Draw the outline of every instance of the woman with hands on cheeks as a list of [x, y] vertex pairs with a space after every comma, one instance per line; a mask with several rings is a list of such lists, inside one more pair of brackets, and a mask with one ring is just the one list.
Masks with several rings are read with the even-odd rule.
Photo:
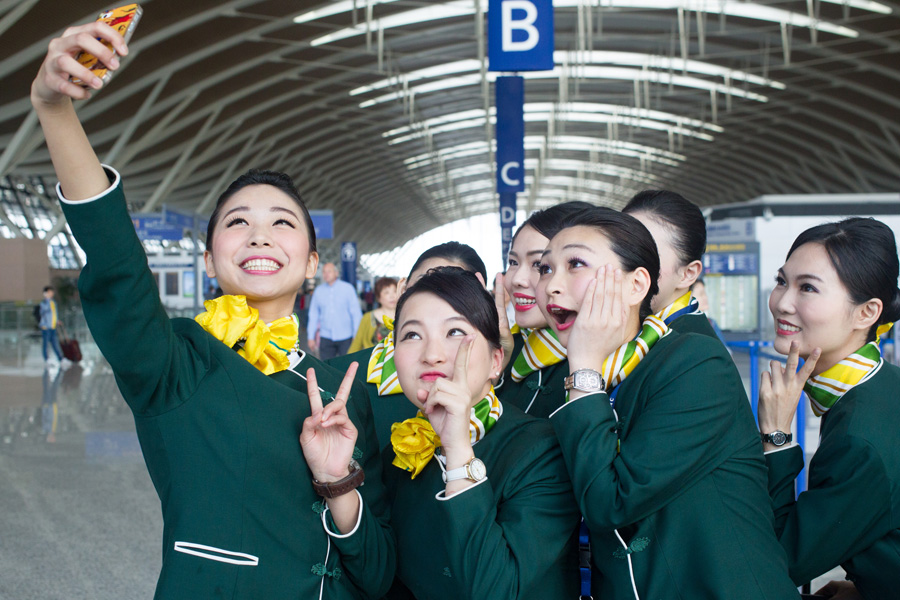
[[[788, 356], [785, 367], [773, 360], [770, 373], [763, 373], [760, 390], [759, 425], [765, 446], [776, 532], [786, 551], [791, 578], [800, 585], [841, 564], [851, 581], [829, 583], [816, 594], [841, 599], [883, 600], [900, 598], [900, 453], [897, 449], [897, 436], [900, 425], [897, 409], [900, 369], [882, 360], [878, 342], [900, 316], [897, 249], [893, 231], [881, 222], [867, 218], [853, 218], [817, 226], [802, 233], [793, 243], [783, 267], [779, 269], [769, 303], [776, 327], [775, 350]], [[806, 392], [816, 415], [821, 416], [819, 446], [809, 465], [808, 489], [795, 499], [794, 481], [804, 466], [803, 451], [792, 443], [791, 426], [802, 390]], [[799, 358], [806, 360], [798, 372]]]
[[771, 510], [766, 505], [766, 473], [761, 444], [739, 374], [722, 344], [704, 335], [674, 332], [649, 307], [656, 292], [660, 264], [654, 240], [648, 230], [634, 217], [605, 208], [593, 208], [574, 215], [550, 241], [542, 259], [538, 296], [541, 308], [569, 355], [568, 402], [551, 415], [550, 422], [557, 433], [578, 503], [591, 534], [591, 561], [600, 574], [592, 594], [600, 598], [781, 599], [799, 597], [788, 576], [784, 554], [774, 535]]
[[[314, 229], [306, 207], [287, 174], [254, 170], [238, 178], [219, 198], [207, 231], [206, 269], [226, 294], [205, 304], [207, 311], [195, 319], [169, 319], [126, 206], [121, 176], [98, 161], [71, 102], [91, 94], [69, 80], [76, 76], [98, 90], [103, 83], [74, 60], [79, 51], [91, 52], [114, 71], [119, 63], [99, 40], [106, 40], [123, 56], [129, 52], [120, 35], [102, 22], [71, 28], [52, 42], [30, 93], [59, 180], [58, 193], [71, 230], [88, 258], [78, 282], [85, 318], [132, 412], [147, 467], [160, 499], [164, 525], [162, 563], [155, 597], [192, 600], [212, 597], [286, 599], [380, 597], [392, 581], [395, 558], [370, 410], [361, 391], [348, 404], [355, 368], [342, 375], [299, 350], [297, 320], [292, 311], [298, 288], [315, 272], [318, 259]], [[369, 484], [359, 489], [365, 474], [369, 475]], [[325, 395], [336, 399], [323, 408]]]
[[496, 387], [505, 401], [534, 416], [546, 418], [562, 403], [564, 398], [563, 379], [568, 373], [565, 348], [561, 345], [538, 305], [536, 296], [541, 256], [549, 240], [560, 228], [565, 219], [576, 212], [594, 206], [585, 202], [573, 201], [556, 205], [532, 214], [517, 231], [513, 238], [509, 253], [507, 273], [498, 276], [495, 292], [499, 312], [505, 315], [506, 299], [511, 299], [514, 305], [516, 322], [511, 331], [515, 336], [510, 360], [504, 369], [502, 380]]
[[430, 270], [404, 293], [397, 306], [395, 326], [395, 363], [404, 394], [419, 411], [417, 416], [393, 425], [392, 446], [384, 451], [386, 485], [393, 495], [392, 512], [398, 547], [398, 578], [388, 597], [430, 599], [541, 599], [577, 596], [577, 561], [573, 536], [579, 518], [558, 444], [547, 421], [536, 419], [500, 402], [490, 383], [502, 366], [497, 308], [475, 275], [452, 266]]

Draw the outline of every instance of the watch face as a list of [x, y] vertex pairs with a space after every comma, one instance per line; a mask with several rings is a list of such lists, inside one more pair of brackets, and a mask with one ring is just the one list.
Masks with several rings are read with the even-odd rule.
[[776, 431], [771, 435], [772, 443], [777, 446], [785, 445], [786, 441], [786, 434], [780, 431]]
[[469, 467], [470, 479], [474, 481], [480, 481], [486, 477], [486, 469], [484, 463], [480, 459], [474, 458], [469, 463]]
[[577, 371], [575, 374], [574, 388], [581, 390], [596, 390], [600, 388], [600, 377], [599, 373], [592, 371]]

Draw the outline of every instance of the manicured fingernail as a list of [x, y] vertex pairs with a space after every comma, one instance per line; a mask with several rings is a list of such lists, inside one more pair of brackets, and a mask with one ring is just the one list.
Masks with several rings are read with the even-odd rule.
[[91, 81], [91, 86], [96, 89], [100, 89], [102, 86], [102, 80], [96, 77], [94, 77]]
[[118, 69], [120, 65], [119, 61], [117, 58], [113, 57], [110, 62], [110, 67], [114, 69]]

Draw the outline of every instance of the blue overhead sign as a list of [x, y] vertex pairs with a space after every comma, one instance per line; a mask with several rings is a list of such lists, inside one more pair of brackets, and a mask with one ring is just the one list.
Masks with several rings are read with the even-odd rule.
[[333, 239], [333, 210], [310, 210], [309, 212], [312, 220], [317, 240], [320, 239]]
[[516, 223], [516, 192], [504, 193], [499, 195], [501, 235], [502, 242], [502, 265], [507, 265], [508, 256], [512, 240], [512, 233]]
[[529, 71], [550, 70], [554, 69], [554, 24], [552, 0], [490, 0], [488, 18], [488, 50], [490, 71]]
[[513, 77], [497, 77], [495, 84], [496, 104], [496, 128], [497, 148], [496, 153], [497, 175], [497, 192], [501, 194], [524, 191], [524, 130], [524, 79], [518, 75]]
[[162, 214], [156, 213], [133, 215], [132, 220], [139, 238], [142, 240], [182, 240], [184, 232], [182, 227], [170, 224], [165, 221]]

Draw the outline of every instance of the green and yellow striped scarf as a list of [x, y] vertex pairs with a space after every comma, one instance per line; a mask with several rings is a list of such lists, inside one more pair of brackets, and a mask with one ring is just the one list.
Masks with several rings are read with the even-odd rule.
[[804, 386], [804, 390], [810, 399], [811, 407], [816, 416], [821, 416], [829, 411], [842, 396], [864, 380], [881, 365], [883, 361], [878, 344], [880, 337], [890, 329], [893, 323], [886, 323], [877, 328], [876, 340], [868, 343], [847, 357], [825, 371], [809, 379]]
[[524, 340], [524, 345], [521, 352], [515, 360], [511, 372], [512, 379], [517, 382], [524, 380], [527, 376], [534, 372], [559, 363], [566, 359], [566, 350], [559, 341], [554, 331], [550, 327], [533, 330], [521, 330]]
[[367, 368], [367, 382], [377, 386], [379, 396], [384, 396], [402, 393], [394, 362], [393, 319], [384, 315], [383, 322], [389, 331], [388, 335], [374, 347]]

